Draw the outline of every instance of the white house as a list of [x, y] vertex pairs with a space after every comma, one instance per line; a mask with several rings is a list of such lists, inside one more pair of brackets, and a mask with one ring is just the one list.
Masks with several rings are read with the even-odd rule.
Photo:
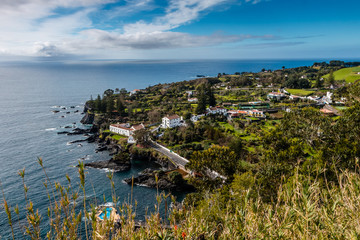
[[196, 98], [188, 98], [188, 102], [197, 102], [199, 100]]
[[136, 131], [145, 128], [144, 124], [134, 125], [130, 127], [130, 124], [126, 123], [124, 124], [111, 124], [109, 128], [111, 132], [117, 133], [117, 134], [126, 136], [128, 137], [132, 135]]
[[317, 102], [322, 98], [317, 96], [312, 97], [314, 96], [308, 96], [307, 99], [313, 101]]
[[193, 122], [197, 122], [200, 118], [205, 116], [205, 114], [201, 114], [199, 115], [191, 115], [193, 116], [189, 119]]
[[135, 89], [131, 91], [130, 92], [130, 96], [134, 95], [142, 91], [139, 89]]
[[221, 114], [226, 115], [227, 113], [227, 109], [220, 107], [210, 107], [207, 109], [207, 113], [210, 114]]
[[249, 109], [248, 114], [253, 117], [266, 118], [266, 116], [263, 111], [262, 111], [255, 109], [254, 110], [250, 110]]
[[328, 91], [326, 96], [323, 96], [322, 101], [326, 104], [331, 104], [332, 102], [332, 97], [333, 93], [329, 92]]
[[127, 137], [131, 135], [132, 129], [128, 127], [127, 128], [125, 124], [111, 124], [109, 128], [111, 132], [118, 133], [116, 134], [127, 136]]
[[193, 91], [187, 91], [185, 92], [189, 95], [187, 96], [190, 97], [193, 95]]
[[128, 142], [127, 140], [128, 144], [135, 144], [136, 142], [135, 138], [131, 135], [128, 137]]
[[145, 127], [142, 123], [138, 125], [133, 125], [131, 128], [132, 133], [133, 133], [138, 130], [146, 128]]
[[267, 96], [268, 99], [271, 100], [281, 100], [287, 97], [286, 96], [286, 95], [282, 93], [276, 92], [270, 92]]
[[301, 99], [301, 97], [299, 96], [294, 95], [290, 95], [289, 99], [290, 97], [290, 99], [295, 101]]
[[176, 115], [167, 116], [162, 118], [162, 128], [171, 128], [180, 126], [182, 124], [181, 121], [183, 120], [181, 116], [180, 118], [179, 116], [175, 114]]

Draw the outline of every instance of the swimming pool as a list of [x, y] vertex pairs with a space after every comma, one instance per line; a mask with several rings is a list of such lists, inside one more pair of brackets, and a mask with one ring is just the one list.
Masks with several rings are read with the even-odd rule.
[[105, 213], [106, 211], [106, 218], [109, 219], [110, 219], [112, 208], [107, 207], [99, 216], [100, 219], [103, 220], [104, 220]]

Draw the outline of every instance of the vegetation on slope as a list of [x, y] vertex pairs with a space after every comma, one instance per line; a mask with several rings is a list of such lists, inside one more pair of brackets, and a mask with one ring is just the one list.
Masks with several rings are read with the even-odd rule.
[[[350, 68], [345, 68], [338, 70], [333, 73], [335, 80], [345, 80], [345, 81], [350, 83], [355, 82], [355, 81], [360, 79], [360, 74], [358, 74], [360, 71], [360, 67], [352, 67]], [[330, 75], [331, 74], [327, 74], [323, 76], [323, 78], [328, 79]]]

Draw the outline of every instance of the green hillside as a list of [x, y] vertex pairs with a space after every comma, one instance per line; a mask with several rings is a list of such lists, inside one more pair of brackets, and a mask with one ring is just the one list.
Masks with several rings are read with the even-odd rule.
[[[358, 66], [359, 67], [344, 68], [334, 72], [335, 81], [336, 80], [346, 80], [346, 82], [353, 82], [359, 79], [360, 79], [360, 74], [356, 74], [359, 72], [360, 72], [360, 67]], [[328, 78], [329, 76], [329, 74], [323, 76], [324, 78]]]

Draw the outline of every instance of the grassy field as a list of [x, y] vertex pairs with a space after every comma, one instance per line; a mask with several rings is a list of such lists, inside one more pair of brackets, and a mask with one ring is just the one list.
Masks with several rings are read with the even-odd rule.
[[301, 96], [308, 96], [312, 94], [313, 92], [314, 94], [314, 91], [302, 89], [286, 89], [286, 91], [287, 91], [291, 94]]
[[118, 141], [119, 140], [127, 137], [124, 136], [115, 134], [116, 135], [113, 135], [110, 137]]
[[[359, 79], [360, 79], [360, 75], [356, 73], [360, 72], [360, 67], [352, 67], [350, 68], [344, 68], [334, 72], [334, 76], [335, 80], [344, 80], [347, 82], [353, 82]], [[327, 79], [329, 76], [329, 74], [325, 75], [322, 77]]]
[[222, 126], [225, 130], [228, 129], [232, 131], [234, 131], [234, 133], [239, 134], [242, 132], [238, 129], [235, 129], [232, 125], [226, 122], [219, 122], [220, 126]]
[[234, 101], [238, 100], [239, 97], [232, 95], [228, 95], [224, 96], [215, 94], [217, 100], [224, 102], [231, 101], [229, 102]]

